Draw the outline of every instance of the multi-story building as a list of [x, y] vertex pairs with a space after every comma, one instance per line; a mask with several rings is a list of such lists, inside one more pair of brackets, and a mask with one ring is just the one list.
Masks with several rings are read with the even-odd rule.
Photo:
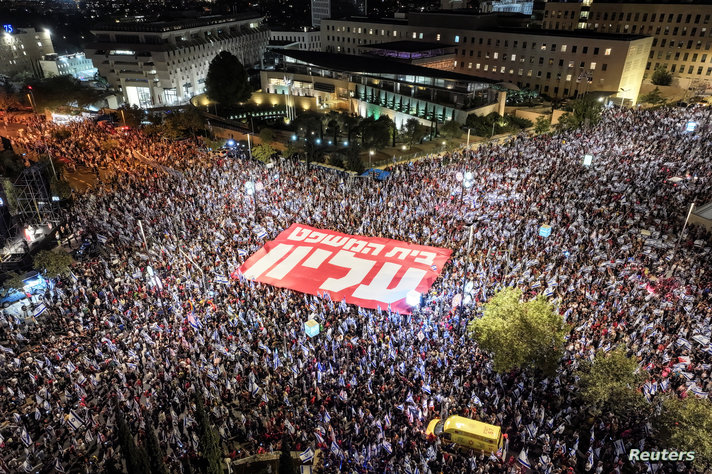
[[33, 28], [16, 28], [9, 24], [4, 26], [0, 41], [0, 74], [10, 77], [29, 76], [38, 78], [42, 77], [42, 71], [38, 62], [46, 55], [53, 54], [54, 50], [49, 30], [38, 31]]
[[363, 54], [373, 49], [372, 45], [403, 39], [451, 46], [454, 53], [450, 69], [457, 72], [509, 83], [553, 97], [573, 97], [586, 92], [602, 92], [621, 102], [635, 103], [640, 89], [651, 44], [653, 39], [642, 35], [611, 34], [588, 31], [559, 31], [485, 26], [481, 16], [438, 13], [434, 15], [422, 14], [412, 15], [406, 20], [382, 20], [378, 23], [367, 24], [360, 20], [325, 20], [322, 31], [322, 42], [327, 51]]
[[87, 59], [84, 53], [76, 53], [69, 55], [60, 55], [54, 54], [48, 55], [39, 61], [44, 77], [49, 77], [65, 75], [70, 75], [80, 80], [88, 80], [93, 79], [98, 71], [94, 66], [91, 59]]
[[311, 0], [311, 11], [312, 27], [320, 27], [322, 20], [331, 17], [331, 0]]
[[320, 30], [313, 28], [304, 27], [296, 30], [272, 30], [270, 33], [270, 42], [279, 42], [281, 46], [290, 49], [295, 49], [311, 51], [321, 51], [321, 39]]
[[193, 96], [204, 92], [204, 83], [210, 61], [223, 50], [231, 52], [247, 67], [260, 65], [269, 40], [269, 28], [263, 24], [263, 18], [253, 12], [240, 15], [199, 17], [201, 18], [149, 22], [123, 21], [100, 26], [92, 30], [97, 40], [86, 47], [86, 54], [112, 86], [123, 93], [124, 100], [130, 104], [145, 107], [184, 104]]
[[494, 81], [453, 72], [430, 68], [384, 56], [361, 56], [322, 52], [315, 52], [292, 50], [280, 50], [285, 57], [280, 70], [261, 71], [262, 92], [285, 97], [287, 109], [298, 107], [296, 98], [313, 98], [317, 108], [342, 109], [365, 117], [385, 114], [392, 118], [399, 129], [411, 118], [417, 118], [427, 125], [453, 120], [463, 124], [468, 114], [478, 113], [477, 108], [488, 106], [487, 113], [496, 110], [497, 94], [490, 88]]
[[652, 36], [653, 40], [646, 64], [646, 70], [649, 77], [656, 68], [661, 67], [672, 73], [677, 80], [679, 86], [687, 88], [696, 83], [705, 83], [712, 88], [712, 3], [706, 0], [668, 1], [655, 0], [647, 1], [583, 0], [579, 2], [569, 2], [550, 0], [545, 7], [543, 23], [545, 28], [561, 30], [587, 29], [600, 32]]
[[480, 6], [483, 12], [499, 12], [520, 13], [526, 15], [532, 15], [533, 7], [533, 0], [488, 0], [481, 3]]

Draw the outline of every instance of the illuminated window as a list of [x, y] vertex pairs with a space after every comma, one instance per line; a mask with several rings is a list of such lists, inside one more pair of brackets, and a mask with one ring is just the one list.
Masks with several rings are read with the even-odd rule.
[[566, 52], [567, 48], [567, 44], [566, 46], [565, 44], [561, 46], [561, 52]]
[[460, 36], [458, 35], [456, 35], [454, 41], [455, 43], [459, 43], [460, 39]]
[[499, 55], [498, 56], [498, 52], [494, 52], [496, 53], [493, 53], [493, 57], [494, 59], [498, 59]]
[[441, 35], [439, 34], [436, 35], [436, 40], [439, 41], [440, 41], [441, 37]]
[[567, 74], [566, 77], [566, 81], [569, 82], [572, 80], [572, 76], [571, 74]]
[[611, 48], [606, 48], [608, 49], [605, 49], [604, 55], [610, 55], [612, 50]]
[[598, 63], [594, 62], [591, 62], [590, 67], [591, 70], [595, 70], [596, 68], [596, 64]]

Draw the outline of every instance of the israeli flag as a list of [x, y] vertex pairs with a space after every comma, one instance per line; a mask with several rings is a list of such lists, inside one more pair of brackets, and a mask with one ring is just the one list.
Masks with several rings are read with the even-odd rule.
[[107, 241], [108, 240], [106, 236], [99, 234], [97, 234], [97, 239], [100, 243], [105, 244]]
[[326, 423], [330, 423], [331, 418], [328, 412], [329, 411], [325, 411], [323, 417], [323, 421]]
[[226, 277], [222, 275], [220, 275], [215, 277], [214, 282], [217, 283], [227, 285], [229, 284], [229, 279]]
[[310, 462], [313, 458], [314, 456], [314, 452], [310, 447], [306, 449], [306, 450], [299, 454], [299, 456], [300, 460], [304, 463]]
[[428, 384], [424, 384], [422, 387], [422, 390], [429, 395], [431, 395], [431, 389], [429, 385]]
[[256, 396], [258, 391], [259, 391], [259, 387], [256, 383], [252, 382], [251, 381], [250, 388], [250, 392], [253, 397]]
[[475, 395], [473, 395], [473, 398], [474, 402], [476, 405], [481, 407], [482, 405], [482, 403], [479, 398]]
[[39, 316], [44, 313], [47, 309], [45, 305], [42, 302], [41, 304], [37, 306], [34, 310], [33, 314], [35, 318]]
[[21, 435], [21, 440], [26, 447], [29, 447], [32, 443], [32, 441], [29, 435], [24, 427], [23, 427]]
[[332, 441], [330, 449], [332, 453], [336, 454], [337, 455], [341, 455], [341, 451], [339, 447], [335, 442], [336, 441]]
[[392, 455], [392, 447], [390, 443], [384, 440], [382, 444], [383, 449], [390, 455], [391, 453]]
[[69, 414], [67, 415], [66, 420], [67, 424], [74, 430], [78, 430], [83, 424], [83, 422], [81, 418], [76, 414], [74, 410], [71, 410]]
[[266, 230], [263, 230], [257, 234], [257, 237], [260, 239], [264, 239], [268, 237], [268, 234]]
[[76, 371], [76, 366], [70, 361], [69, 360], [66, 366], [67, 371], [71, 374], [75, 369]]
[[57, 472], [60, 473], [65, 473], [65, 471], [59, 459], [60, 458], [56, 458], [54, 467]]
[[248, 252], [246, 250], [242, 249], [238, 249], [238, 255], [242, 257], [243, 257], [247, 256]]
[[531, 469], [531, 467], [526, 450], [527, 449], [522, 449], [517, 459], [520, 464], [529, 469]]

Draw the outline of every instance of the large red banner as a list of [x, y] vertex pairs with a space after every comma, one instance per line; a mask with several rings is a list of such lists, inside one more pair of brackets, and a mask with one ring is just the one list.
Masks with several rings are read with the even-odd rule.
[[348, 303], [368, 308], [390, 309], [403, 314], [410, 314], [412, 308], [406, 301], [406, 296], [413, 291], [423, 294], [427, 292], [442, 270], [451, 253], [450, 249], [411, 244], [390, 239], [356, 236], [299, 224], [294, 224], [247, 259], [240, 269], [245, 278], [314, 295], [327, 293], [336, 304], [344, 299]]

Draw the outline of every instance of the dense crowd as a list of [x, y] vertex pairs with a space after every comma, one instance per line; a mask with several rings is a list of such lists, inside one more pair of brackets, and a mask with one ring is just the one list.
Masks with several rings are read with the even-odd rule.
[[[7, 318], [0, 320], [5, 339], [0, 352], [0, 472], [64, 469], [95, 473], [118, 455], [115, 409], [119, 408], [142, 440], [147, 419], [156, 429], [170, 472], [182, 472], [198, 450], [192, 394], [200, 390], [230, 459], [279, 450], [284, 435], [295, 450], [321, 449], [325, 472], [488, 473], [516, 471], [522, 451], [537, 472], [646, 472], [648, 464], [627, 462], [627, 449], [656, 449], [646, 427], [608, 414], [593, 418], [576, 398], [574, 371], [598, 352], [624, 346], [651, 379], [640, 389], [651, 402], [662, 393], [703, 397], [712, 389], [710, 374], [710, 334], [710, 235], [693, 225], [674, 250], [690, 202], [709, 202], [712, 173], [709, 109], [662, 109], [643, 111], [613, 109], [592, 129], [509, 141], [395, 166], [386, 181], [362, 180], [283, 159], [271, 168], [247, 159], [206, 151], [193, 144], [167, 144], [142, 137], [138, 131], [125, 136], [85, 124], [71, 125], [71, 137], [56, 141], [51, 124], [40, 124], [22, 137], [27, 146], [49, 147], [81, 165], [113, 167], [122, 172], [76, 200], [66, 220], [73, 232], [105, 242], [106, 255], [79, 264], [46, 295], [47, 310], [36, 325]], [[270, 239], [293, 223], [450, 248], [454, 253], [419, 310], [408, 316], [363, 309], [246, 280], [234, 271], [267, 240], [252, 229], [265, 229]], [[520, 371], [497, 375], [490, 360], [466, 334], [466, 325], [484, 302], [504, 286], [518, 286], [529, 296], [544, 292], [572, 327], [557, 374], [542, 381]], [[423, 433], [430, 419], [456, 414], [502, 426], [508, 451], [489, 455], [455, 453]], [[303, 324], [310, 316], [323, 324], [324, 332], [312, 340], [304, 334]], [[473, 284], [463, 312], [452, 306], [465, 280]], [[468, 232], [463, 215], [476, 216], [472, 249], [466, 253]], [[474, 187], [464, 190], [455, 177], [466, 170], [474, 173]], [[265, 184], [253, 199], [243, 192], [248, 179]], [[686, 472], [684, 463], [660, 463], [658, 472]], [[101, 147], [107, 137], [121, 143], [110, 152]], [[693, 134], [684, 130], [690, 118], [701, 124]], [[538, 236], [542, 223], [553, 227], [550, 237]], [[594, 155], [592, 167], [582, 166], [584, 154]], [[220, 279], [234, 274], [226, 286]]]

